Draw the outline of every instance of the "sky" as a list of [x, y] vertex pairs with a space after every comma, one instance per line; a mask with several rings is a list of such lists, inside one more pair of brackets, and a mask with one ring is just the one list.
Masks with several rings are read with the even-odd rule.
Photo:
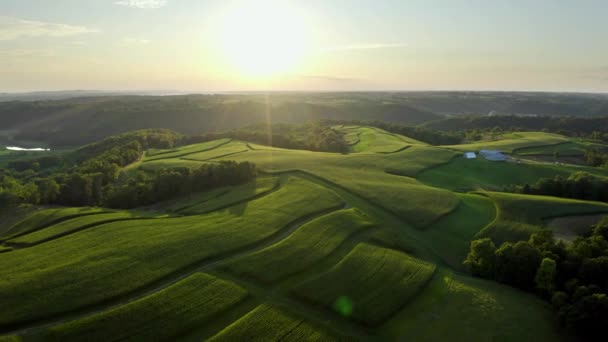
[[148, 0], [0, 0], [0, 92], [71, 90], [164, 90], [198, 92], [281, 90], [324, 91], [397, 90], [491, 90], [608, 92], [608, 0], [515, 0], [503, 1], [459, 0]]

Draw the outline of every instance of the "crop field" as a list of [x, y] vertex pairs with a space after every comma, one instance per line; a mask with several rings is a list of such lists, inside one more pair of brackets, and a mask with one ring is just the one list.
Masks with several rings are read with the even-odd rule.
[[85, 340], [178, 341], [309, 341], [446, 341], [446, 337], [458, 341], [568, 341], [558, 330], [550, 306], [533, 295], [493, 282], [465, 275], [462, 263], [472, 239], [489, 236], [497, 243], [526, 238], [539, 227], [547, 227], [571, 239], [585, 231], [563, 229], [577, 222], [582, 226], [608, 213], [607, 203], [498, 192], [506, 185], [532, 183], [543, 177], [566, 176], [577, 171], [588, 171], [600, 176], [608, 176], [604, 169], [528, 161], [503, 163], [461, 159], [461, 151], [495, 148], [524, 157], [558, 149], [565, 155], [590, 142], [544, 133], [527, 132], [498, 135], [495, 140], [455, 146], [433, 146], [371, 127], [337, 126], [353, 149], [347, 154], [285, 149], [225, 139], [164, 150], [148, 150], [142, 162], [131, 165], [130, 170], [154, 171], [166, 167], [193, 167], [220, 161], [254, 162], [258, 171], [257, 177], [248, 183], [187, 195], [128, 211], [99, 208], [25, 207], [16, 212], [15, 219], [0, 228], [0, 341]]
[[276, 307], [268, 305], [261, 305], [236, 322], [232, 324], [215, 336], [210, 339], [210, 341], [278, 341], [282, 340], [289, 341], [344, 341], [343, 337], [332, 334], [310, 323], [305, 320]]
[[308, 223], [280, 243], [274, 245], [265, 249], [238, 259], [224, 266], [227, 271], [249, 278], [266, 283], [274, 283], [290, 275], [300, 272], [325, 259], [348, 239], [356, 233], [373, 226], [357, 209], [348, 209], [346, 210], [338, 211]]
[[530, 163], [498, 162], [490, 161], [480, 158], [470, 160], [458, 156], [448, 163], [422, 172], [417, 177], [419, 181], [429, 185], [455, 191], [468, 191], [481, 189], [492, 190], [502, 190], [503, 186], [519, 184], [533, 184], [541, 178], [552, 178], [558, 175], [565, 177], [577, 171], [585, 171], [603, 177], [608, 176], [608, 171], [595, 168], [572, 166], [555, 165], [550, 163]]
[[366, 127], [360, 127], [358, 128], [352, 128], [342, 129], [341, 131], [347, 134], [347, 142], [350, 142], [354, 153], [355, 152], [388, 153], [395, 152], [405, 148], [415, 141], [406, 139], [400, 136], [392, 134], [376, 128]]
[[[247, 208], [237, 208], [204, 216], [193, 216], [152, 220], [134, 220], [111, 223], [36, 246], [6, 253], [0, 259], [0, 290], [2, 302], [10, 309], [0, 312], [0, 325], [8, 325], [41, 318], [86, 306], [126, 294], [181, 269], [185, 269], [266, 239], [286, 228], [295, 220], [343, 205], [338, 197], [328, 190], [302, 180], [292, 179], [280, 190], [248, 204]], [[290, 205], [281, 210], [276, 208], [277, 201], [285, 201]]]
[[495, 140], [481, 141], [467, 144], [444, 146], [448, 148], [461, 151], [478, 151], [482, 149], [490, 149], [508, 153], [512, 153], [519, 149], [542, 146], [548, 146], [568, 142], [568, 138], [557, 134], [538, 132], [517, 132], [499, 135]]
[[[197, 273], [191, 276], [149, 296], [122, 306], [56, 326], [43, 333], [42, 338], [47, 339], [65, 341], [103, 341], [116, 340], [139, 341], [163, 341], [177, 338], [205, 324], [221, 313], [230, 309], [246, 299], [248, 294], [244, 289], [233, 283], [201, 273]], [[158, 325], [158, 321], [163, 321], [162, 325]]]
[[28, 216], [15, 224], [7, 230], [4, 234], [3, 240], [23, 235], [56, 223], [81, 216], [97, 214], [108, 212], [108, 210], [97, 208], [56, 208], [54, 209], [49, 209], [40, 211]]
[[175, 149], [167, 150], [155, 150], [150, 154], [146, 157], [145, 161], [159, 160], [162, 159], [177, 158], [214, 149], [230, 142], [230, 139], [222, 139], [198, 144], [190, 145], [183, 147]]
[[507, 241], [515, 241], [525, 239], [539, 227], [545, 226], [544, 220], [556, 217], [576, 216], [576, 215], [608, 213], [608, 204], [600, 202], [592, 202], [544, 196], [525, 195], [504, 193], [488, 192], [486, 195], [490, 197], [497, 207], [497, 217], [495, 221], [478, 234], [479, 237], [490, 237], [498, 244]]
[[295, 295], [336, 310], [341, 314], [371, 326], [375, 326], [386, 320], [392, 314], [420, 291], [431, 277], [434, 271], [434, 265], [413, 258], [401, 252], [367, 244], [359, 244], [343, 260], [330, 270], [296, 287], [292, 290]]
[[111, 213], [86, 215], [67, 220], [33, 232], [5, 241], [8, 243], [14, 244], [29, 245], [37, 244], [58, 237], [67, 235], [87, 228], [122, 220], [134, 219], [142, 216], [141, 214], [130, 212], [113, 212]]
[[182, 198], [154, 206], [157, 208], [163, 208], [171, 212], [175, 212], [186, 215], [200, 214], [213, 211], [221, 208], [225, 208], [235, 204], [248, 201], [258, 196], [263, 195], [279, 187], [279, 177], [258, 177], [253, 181], [242, 185], [223, 187], [207, 192], [190, 195]]

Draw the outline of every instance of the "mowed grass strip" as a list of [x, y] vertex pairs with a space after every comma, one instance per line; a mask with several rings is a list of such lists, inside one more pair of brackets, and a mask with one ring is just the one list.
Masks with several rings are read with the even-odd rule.
[[131, 212], [115, 212], [112, 213], [88, 215], [67, 220], [45, 228], [7, 241], [8, 243], [24, 244], [26, 245], [39, 243], [53, 238], [53, 237], [65, 235], [79, 230], [85, 228], [121, 220], [138, 218], [143, 215]]
[[497, 218], [493, 223], [477, 234], [476, 238], [486, 237], [490, 237], [498, 244], [507, 241], [515, 241], [527, 239], [530, 235], [541, 227], [545, 225], [544, 220], [550, 218], [557, 217], [608, 213], [608, 204], [604, 203], [561, 198], [554, 197], [491, 192], [485, 192], [481, 194], [484, 194], [494, 201], [497, 207]]
[[9, 327], [71, 311], [123, 296], [164, 278], [176, 276], [193, 267], [204, 265], [206, 261], [228, 257], [234, 252], [257, 243], [278, 234], [300, 218], [341, 206], [343, 202], [335, 193], [313, 183], [297, 178], [290, 178], [280, 190], [251, 202], [237, 211], [227, 210], [206, 215], [148, 220], [133, 220], [111, 223], [35, 246], [6, 253], [0, 258], [0, 303], [4, 303], [0, 315], [0, 327]]
[[228, 310], [245, 299], [248, 295], [246, 290], [231, 282], [201, 273], [197, 273], [183, 280], [149, 296], [122, 306], [87, 317], [54, 326], [44, 332], [40, 335], [44, 340], [71, 341], [162, 341], [170, 340], [203, 325], [220, 313]]
[[317, 219], [304, 225], [286, 239], [277, 244], [252, 254], [240, 258], [222, 266], [223, 269], [231, 273], [253, 279], [263, 283], [271, 284], [291, 275], [304, 271], [309, 267], [323, 260], [353, 234], [374, 225], [359, 210], [352, 208], [335, 212]]
[[81, 216], [103, 213], [111, 211], [106, 209], [85, 207], [73, 208], [58, 208], [48, 209], [36, 212], [29, 215], [11, 227], [5, 234], [6, 238], [3, 238], [4, 241], [13, 237], [20, 236], [28, 233], [62, 221], [67, 220]]
[[307, 301], [319, 304], [325, 307], [335, 309], [338, 313], [370, 326], [377, 326], [382, 323], [414, 297], [423, 288], [432, 276], [436, 266], [429, 263], [416, 259], [398, 251], [368, 244], [362, 243], [356, 246], [345, 258], [329, 270], [295, 287], [291, 290], [294, 295]]
[[287, 311], [271, 305], [265, 304], [259, 306], [249, 313], [220, 332], [208, 340], [213, 342], [228, 341], [333, 341], [344, 341], [355, 340], [352, 338], [348, 338], [331, 333]]
[[239, 203], [264, 194], [279, 187], [279, 181], [278, 177], [261, 177], [251, 182], [237, 186], [224, 187], [214, 190], [209, 193], [205, 193], [197, 195], [190, 199], [186, 199], [168, 207], [169, 210], [188, 215], [205, 213], [237, 203]]
[[214, 149], [230, 142], [230, 139], [220, 139], [216, 140], [207, 142], [180, 147], [176, 149], [167, 150], [163, 151], [159, 150], [153, 150], [151, 155], [147, 156], [144, 161], [145, 162], [164, 159], [183, 157], [192, 154], [206, 151]]

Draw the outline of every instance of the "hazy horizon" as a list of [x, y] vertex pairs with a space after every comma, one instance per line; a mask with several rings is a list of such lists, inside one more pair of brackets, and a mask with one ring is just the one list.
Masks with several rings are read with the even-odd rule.
[[249, 1], [139, 0], [61, 0], [44, 2], [31, 0], [3, 0], [0, 8], [0, 93], [60, 91], [156, 92], [213, 93], [263, 91], [295, 91], [316, 92], [355, 91], [508, 91], [598, 93], [608, 92], [608, 46], [601, 43], [608, 32], [608, 23], [604, 18], [608, 3], [601, 1], [512, 1], [505, 3], [478, 1], [394, 1], [342, 0], [329, 2], [320, 0], [302, 1], [253, 0]]

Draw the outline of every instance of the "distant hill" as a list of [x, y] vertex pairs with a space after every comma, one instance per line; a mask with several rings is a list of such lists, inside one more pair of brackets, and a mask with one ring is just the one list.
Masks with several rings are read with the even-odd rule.
[[[11, 136], [18, 141], [38, 141], [56, 145], [79, 145], [131, 130], [151, 128], [166, 128], [187, 134], [195, 134], [237, 128], [261, 122], [299, 123], [320, 119], [381, 121], [411, 126], [427, 124], [428, 128], [446, 130], [492, 127], [521, 127], [527, 130], [556, 129], [569, 129], [571, 124], [582, 124], [593, 130], [606, 126], [604, 118], [597, 121], [578, 121], [570, 118], [595, 118], [608, 115], [608, 94], [525, 93], [517, 92], [380, 92], [308, 93], [300, 92], [197, 95], [152, 96], [134, 95], [110, 95], [99, 92], [76, 92], [27, 93], [17, 101], [0, 101], [0, 131], [12, 131]], [[564, 122], [557, 119], [545, 120], [544, 116], [567, 118]], [[7, 96], [0, 94], [0, 99]], [[45, 100], [28, 100], [41, 98]]]
[[166, 128], [189, 134], [195, 134], [212, 131], [231, 129], [265, 121], [278, 122], [297, 123], [324, 118], [339, 119], [381, 120], [413, 125], [442, 118], [443, 117], [402, 103], [379, 101], [353, 97], [349, 97], [347, 101], [335, 97], [300, 95], [274, 96], [268, 99], [262, 95], [187, 95], [185, 96], [126, 96], [92, 97], [52, 101], [14, 102], [0, 103], [0, 128], [6, 130], [10, 129], [18, 132], [15, 137], [18, 140], [42, 141], [55, 145], [77, 145], [94, 141], [112, 135], [132, 130], [148, 128]]

